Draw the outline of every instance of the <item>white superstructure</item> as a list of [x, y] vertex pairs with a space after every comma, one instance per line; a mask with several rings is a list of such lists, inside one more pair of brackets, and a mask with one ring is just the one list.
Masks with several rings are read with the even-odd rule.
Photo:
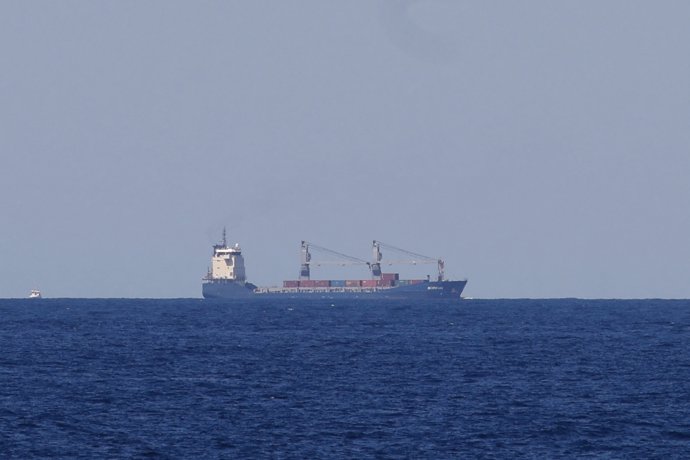
[[206, 279], [213, 280], [225, 280], [234, 281], [242, 283], [246, 282], [246, 277], [244, 261], [239, 244], [232, 246], [227, 245], [225, 228], [223, 231], [223, 238], [221, 244], [214, 245], [214, 252], [211, 261], [211, 267]]

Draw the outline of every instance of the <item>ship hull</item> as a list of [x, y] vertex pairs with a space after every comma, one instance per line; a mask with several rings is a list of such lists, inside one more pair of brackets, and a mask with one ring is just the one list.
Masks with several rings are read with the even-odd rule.
[[202, 294], [205, 299], [235, 299], [250, 298], [254, 296], [254, 286], [247, 283], [243, 283], [232, 281], [215, 280], [202, 283]]
[[259, 298], [263, 299], [282, 298], [298, 299], [303, 298], [364, 299], [370, 298], [407, 300], [422, 299], [460, 299], [467, 281], [426, 281], [411, 285], [402, 285], [390, 287], [360, 288], [256, 288], [248, 283], [210, 281], [202, 284], [202, 293], [204, 298], [211, 299], [246, 299]]

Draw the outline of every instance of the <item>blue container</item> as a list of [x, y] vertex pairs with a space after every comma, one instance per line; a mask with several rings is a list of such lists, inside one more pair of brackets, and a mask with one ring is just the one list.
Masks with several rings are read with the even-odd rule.
[[345, 280], [331, 280], [330, 282], [330, 286], [333, 287], [345, 287]]

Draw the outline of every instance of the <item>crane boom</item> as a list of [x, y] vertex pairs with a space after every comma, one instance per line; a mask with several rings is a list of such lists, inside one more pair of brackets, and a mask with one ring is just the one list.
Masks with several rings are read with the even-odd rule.
[[400, 248], [375, 240], [373, 244], [377, 244], [381, 247], [392, 250], [397, 251], [401, 253], [406, 254], [419, 259], [423, 259], [429, 261], [437, 261], [437, 258], [435, 258], [420, 254], [407, 250]]
[[365, 260], [336, 251], [305, 241], [303, 241], [302, 244], [306, 244], [309, 247], [328, 254], [348, 260], [353, 263], [362, 264], [368, 265], [370, 263]]
[[[310, 265], [313, 264], [318, 266], [325, 265], [339, 265], [343, 266], [348, 265], [365, 265], [370, 266], [371, 264], [365, 260], [332, 250], [306, 241], [301, 241], [301, 249], [302, 259], [300, 271], [300, 279], [308, 280], [310, 277]], [[326, 253], [332, 256], [338, 257], [347, 261], [312, 261], [310, 249], [315, 249], [318, 251]]]
[[389, 249], [415, 258], [414, 259], [410, 259], [386, 261], [385, 263], [389, 265], [398, 264], [437, 264], [438, 270], [438, 281], [444, 281], [444, 262], [442, 259], [430, 257], [397, 247], [375, 240], [373, 241], [374, 261], [372, 265], [371, 264], [373, 276], [381, 276], [381, 265], [382, 255], [381, 248]]
[[[362, 259], [355, 257], [302, 240], [301, 245], [301, 255], [300, 280], [310, 280], [311, 265], [321, 266], [324, 265], [366, 265], [370, 268], [371, 273], [374, 278], [382, 278], [383, 274], [381, 268], [382, 263], [387, 265], [406, 264], [437, 264], [438, 270], [438, 281], [444, 281], [444, 261], [390, 245], [373, 239], [373, 262], [368, 262]], [[381, 248], [389, 249], [411, 257], [411, 259], [388, 260], [382, 262], [382, 255]], [[311, 249], [336, 257], [342, 260], [332, 260], [312, 261]]]

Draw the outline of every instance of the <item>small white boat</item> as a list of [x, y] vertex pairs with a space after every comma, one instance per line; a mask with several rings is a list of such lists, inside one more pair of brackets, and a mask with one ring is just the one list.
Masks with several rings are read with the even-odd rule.
[[37, 298], [42, 298], [41, 293], [40, 291], [36, 289], [32, 289], [30, 292], [29, 297], [30, 299]]

